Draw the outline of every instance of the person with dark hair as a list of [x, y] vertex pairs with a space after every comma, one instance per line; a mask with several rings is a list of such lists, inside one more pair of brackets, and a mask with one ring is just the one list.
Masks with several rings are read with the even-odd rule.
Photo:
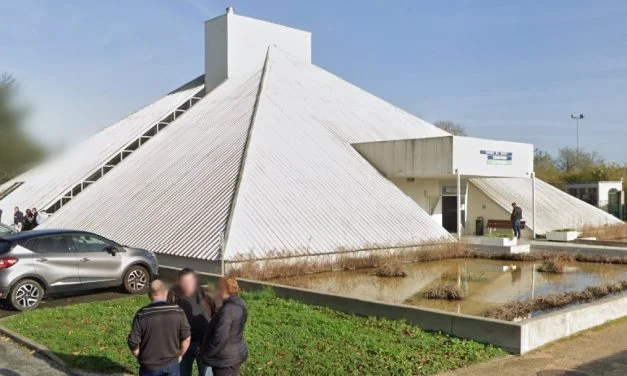
[[190, 327], [182, 309], [176, 305], [167, 302], [168, 290], [166, 285], [158, 279], [150, 283], [149, 294], [151, 303], [138, 311], [134, 318], [131, 331], [128, 337], [128, 345], [133, 355], [137, 358], [140, 365], [139, 376], [176, 376], [180, 375], [179, 364], [190, 343]]
[[22, 231], [24, 219], [24, 214], [18, 209], [20, 208], [16, 206], [14, 209], [14, 219], [13, 223], [14, 227], [17, 231]]
[[220, 278], [219, 285], [219, 294], [223, 300], [223, 304], [211, 321], [200, 348], [200, 360], [204, 365], [212, 367], [214, 376], [237, 376], [241, 366], [248, 357], [248, 347], [243, 335], [248, 314], [246, 304], [239, 296], [239, 287], [236, 279], [232, 277]]
[[34, 207], [32, 208], [32, 212], [34, 219], [34, 227], [38, 226], [39, 224], [39, 220], [38, 216], [39, 216], [38, 210]]
[[522, 214], [522, 210], [515, 202], [511, 204], [513, 208], [511, 215], [511, 220], [515, 238], [520, 239], [521, 237], [521, 228]]
[[31, 209], [26, 209], [26, 212], [24, 218], [22, 229], [24, 231], [28, 231], [34, 229], [35, 225], [35, 220], [32, 212]]
[[194, 361], [196, 362], [199, 374], [199, 376], [211, 376], [212, 372], [211, 368], [204, 365], [199, 361], [198, 352], [204, 336], [208, 329], [210, 320], [217, 310], [216, 299], [211, 296], [204, 287], [199, 286], [196, 273], [192, 269], [186, 268], [179, 272], [177, 283], [170, 291], [168, 298], [168, 302], [178, 305], [184, 311], [191, 328], [191, 342], [188, 350], [184, 355], [180, 364], [180, 372], [181, 376], [191, 376]]

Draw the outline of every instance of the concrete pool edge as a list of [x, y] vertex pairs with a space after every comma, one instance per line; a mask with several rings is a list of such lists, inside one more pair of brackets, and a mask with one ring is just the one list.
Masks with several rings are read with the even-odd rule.
[[521, 336], [521, 346], [520, 353], [525, 353], [552, 342], [572, 335], [604, 324], [617, 319], [627, 316], [627, 295], [621, 294], [622, 295], [602, 298], [589, 303], [579, 304], [572, 307], [562, 309], [536, 317], [524, 320], [520, 322], [522, 331]]
[[[608, 297], [589, 303], [582, 304], [518, 322], [513, 322], [413, 306], [374, 301], [277, 284], [238, 278], [241, 288], [246, 291], [257, 291], [271, 287], [279, 297], [295, 300], [306, 304], [322, 306], [352, 314], [396, 320], [404, 320], [425, 330], [442, 332], [458, 337], [496, 345], [514, 354], [523, 354], [549, 343], [622, 317], [627, 315], [627, 295]], [[197, 272], [202, 283], [211, 282], [215, 283], [221, 276], [214, 274]], [[180, 269], [166, 266], [161, 266], [160, 271], [161, 276], [174, 277]]]

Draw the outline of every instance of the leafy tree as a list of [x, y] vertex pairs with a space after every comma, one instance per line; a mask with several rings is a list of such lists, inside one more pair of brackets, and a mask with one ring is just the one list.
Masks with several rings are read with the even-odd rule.
[[537, 177], [542, 180], [553, 184], [557, 184], [561, 182], [561, 172], [557, 165], [555, 159], [547, 152], [536, 148], [534, 151], [534, 170]]
[[435, 126], [453, 135], [462, 136], [466, 136], [468, 135], [464, 126], [461, 124], [454, 123], [453, 121], [443, 120], [441, 121], [437, 121], [433, 123]]
[[565, 148], [559, 149], [556, 161], [558, 168], [564, 173], [580, 173], [585, 170], [592, 168], [592, 167], [601, 165], [605, 163], [604, 159], [596, 152], [586, 152], [585, 150], [566, 147]]
[[41, 160], [44, 154], [43, 148], [28, 135], [24, 130], [24, 123], [27, 113], [27, 109], [16, 103], [16, 97], [19, 90], [19, 86], [14, 78], [6, 73], [0, 76], [0, 184], [12, 178], [30, 167]]

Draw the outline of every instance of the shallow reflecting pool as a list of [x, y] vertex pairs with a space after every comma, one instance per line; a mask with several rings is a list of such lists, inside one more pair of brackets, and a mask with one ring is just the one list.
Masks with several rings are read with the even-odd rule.
[[[539, 263], [474, 259], [451, 259], [445, 260], [402, 265], [401, 269], [408, 273], [406, 278], [387, 278], [375, 276], [375, 269], [331, 272], [312, 275], [277, 279], [272, 282], [343, 295], [386, 302], [409, 304], [469, 314], [478, 315], [495, 306], [558, 292], [579, 291], [587, 287], [627, 280], [627, 265], [617, 265], [582, 263], [569, 263], [564, 274], [548, 274], [535, 271]], [[447, 301], [426, 299], [421, 297], [426, 289], [444, 285], [456, 285], [466, 294], [462, 301]]]

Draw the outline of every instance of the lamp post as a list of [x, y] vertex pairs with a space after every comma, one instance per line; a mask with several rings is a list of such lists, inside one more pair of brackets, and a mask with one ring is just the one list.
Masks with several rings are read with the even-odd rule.
[[577, 153], [579, 153], [579, 120], [583, 120], [585, 116], [584, 115], [582, 112], [581, 114], [577, 115], [571, 114], [571, 119], [572, 119], [576, 120], [577, 136], [577, 146], [576, 151], [577, 149]]

